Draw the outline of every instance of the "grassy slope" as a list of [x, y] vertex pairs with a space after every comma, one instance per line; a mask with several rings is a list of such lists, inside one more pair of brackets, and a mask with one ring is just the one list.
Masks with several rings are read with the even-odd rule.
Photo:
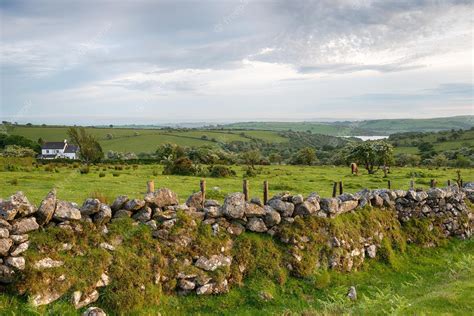
[[[133, 197], [142, 197], [146, 188], [146, 180], [155, 179], [155, 187], [167, 187], [177, 192], [183, 202], [192, 193], [199, 189], [199, 177], [162, 175], [162, 165], [140, 165], [137, 170], [127, 169], [120, 171], [109, 170], [102, 171], [103, 167], [93, 167], [91, 173], [82, 175], [77, 170], [64, 167], [58, 168], [58, 172], [48, 172], [42, 167], [38, 169], [34, 168], [30, 171], [5, 172], [0, 164], [0, 198], [6, 198], [17, 191], [21, 190], [25, 192], [30, 200], [38, 204], [52, 187], [57, 187], [59, 198], [80, 203], [94, 191], [102, 192], [111, 199], [121, 194], [127, 194]], [[315, 191], [324, 196], [330, 196], [333, 182], [343, 180], [346, 192], [355, 192], [363, 188], [378, 188], [385, 187], [387, 182], [383, 177], [383, 173], [379, 172], [374, 175], [368, 175], [361, 170], [361, 176], [351, 176], [349, 168], [340, 167], [270, 166], [264, 166], [259, 176], [250, 179], [250, 191], [252, 196], [262, 196], [262, 180], [269, 180], [270, 194], [274, 194], [287, 190], [296, 193], [308, 194]], [[416, 183], [419, 187], [428, 187], [431, 179], [436, 179], [442, 186], [448, 179], [456, 179], [456, 169], [393, 168], [389, 178], [392, 183], [392, 188], [408, 188], [412, 172]], [[229, 178], [207, 178], [208, 196], [223, 200], [224, 194], [241, 191], [243, 171], [241, 166], [231, 166], [239, 174], [235, 177]], [[462, 174], [464, 181], [474, 181], [474, 169], [463, 169]], [[18, 179], [18, 185], [9, 184], [12, 179]], [[105, 172], [107, 176], [100, 178], [98, 172]], [[111, 176], [113, 172], [117, 172], [121, 175], [117, 177]], [[212, 189], [219, 188], [218, 192]]]
[[[442, 151], [458, 149], [462, 147], [474, 148], [474, 131], [469, 130], [464, 132], [459, 139], [455, 140], [449, 139], [446, 141], [438, 142], [437, 138], [445, 135], [437, 134], [430, 134], [418, 139], [425, 142], [429, 142], [433, 144], [434, 148], [437, 152], [442, 152]], [[412, 139], [399, 140], [400, 146], [395, 147], [395, 153], [403, 153], [418, 154], [419, 152], [418, 147], [408, 146]]]
[[[383, 263], [370, 260], [361, 271], [348, 274], [331, 272], [331, 285], [324, 289], [317, 289], [313, 279], [300, 279], [290, 278], [287, 284], [281, 288], [263, 275], [258, 276], [239, 289], [234, 290], [226, 297], [201, 298], [197, 297], [171, 298], [157, 309], [165, 315], [180, 314], [184, 315], [189, 314], [251, 315], [262, 314], [267, 315], [282, 314], [297, 315], [302, 313], [306, 315], [352, 313], [358, 315], [400, 314], [423, 315], [441, 314], [454, 315], [465, 315], [474, 313], [474, 280], [473, 276], [474, 252], [474, 240], [468, 241], [453, 241], [441, 248], [433, 249], [421, 249], [417, 247], [410, 247], [407, 254], [398, 258], [401, 267], [395, 270]], [[345, 298], [349, 286], [357, 286], [359, 300], [353, 304]], [[267, 303], [258, 298], [261, 291], [273, 293], [274, 299]]]
[[424, 132], [457, 129], [468, 129], [474, 125], [474, 116], [457, 116], [455, 117], [436, 118], [428, 119], [391, 119], [363, 121], [358, 124], [358, 127], [365, 129], [377, 131], [384, 131], [389, 134], [399, 132], [426, 131]]
[[[122, 152], [154, 152], [159, 145], [169, 143], [192, 147], [205, 146], [217, 146], [216, 142], [210, 140], [214, 139], [219, 142], [241, 141], [246, 142], [251, 141], [250, 139], [236, 131], [213, 131], [207, 130], [175, 131], [169, 132], [161, 130], [147, 129], [98, 128], [87, 128], [86, 131], [96, 136], [105, 151], [111, 150]], [[16, 126], [13, 130], [9, 131], [11, 134], [24, 136], [32, 140], [37, 141], [40, 136], [43, 140], [50, 141], [57, 141], [67, 138], [67, 127], [34, 127]], [[276, 132], [264, 131], [246, 131], [245, 135], [271, 142], [283, 142], [288, 140], [280, 136]], [[106, 134], [112, 134], [114, 139], [108, 139]], [[207, 139], [202, 139], [203, 134], [207, 136]]]
[[468, 129], [474, 125], [474, 116], [458, 116], [456, 117], [425, 119], [392, 119], [374, 120], [355, 122], [340, 122], [332, 123], [310, 122], [246, 122], [230, 124], [225, 126], [230, 128], [249, 129], [282, 130], [286, 130], [291, 129], [295, 131], [305, 131], [309, 130], [315, 133], [319, 133], [338, 136], [355, 135], [387, 135], [398, 132], [421, 131], [434, 131], [456, 129]]
[[[192, 295], [187, 297], [169, 296], [165, 295], [158, 305], [138, 310], [132, 314], [155, 315], [159, 312], [163, 315], [272, 315], [278, 314], [293, 315], [338, 315], [342, 314], [371, 315], [393, 314], [404, 315], [472, 315], [474, 311], [474, 240], [465, 241], [453, 240], [439, 248], [425, 249], [413, 246], [403, 255], [398, 255], [396, 259], [398, 268], [393, 268], [386, 264], [375, 260], [367, 260], [361, 271], [350, 273], [330, 272], [330, 283], [318, 288], [313, 278], [301, 279], [290, 277], [284, 286], [280, 286], [267, 276], [257, 271], [253, 276], [245, 280], [244, 286], [232, 289], [230, 293], [225, 295], [200, 297]], [[59, 315], [78, 315], [81, 311], [76, 311], [63, 299], [46, 307], [34, 308], [27, 304], [24, 298], [14, 297], [7, 294], [0, 294], [0, 314], [5, 315], [36, 315], [40, 314]], [[358, 300], [353, 303], [345, 297], [349, 286], [355, 286], [358, 292]], [[273, 300], [265, 301], [260, 298], [261, 291], [272, 294]], [[252, 238], [265, 240], [274, 244], [268, 237], [253, 234]], [[119, 311], [107, 310], [109, 314], [116, 315]], [[101, 306], [103, 298], [94, 305]]]

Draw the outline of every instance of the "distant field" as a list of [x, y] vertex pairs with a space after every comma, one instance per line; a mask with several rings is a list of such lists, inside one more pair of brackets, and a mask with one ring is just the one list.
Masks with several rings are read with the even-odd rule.
[[443, 130], [460, 129], [468, 129], [474, 126], [474, 116], [459, 116], [453, 117], [426, 119], [391, 119], [373, 120], [353, 122], [333, 122], [329, 123], [317, 122], [244, 122], [225, 125], [226, 128], [245, 129], [272, 130], [282, 131], [283, 130], [304, 131], [310, 131], [313, 133], [318, 133], [336, 136], [352, 136], [389, 135], [394, 133], [407, 132], [430, 132]]
[[[277, 132], [267, 131], [247, 131], [243, 132], [237, 131], [203, 130], [177, 131], [170, 131], [154, 129], [133, 129], [111, 128], [86, 128], [86, 131], [97, 137], [105, 152], [110, 150], [122, 152], [149, 153], [156, 151], [157, 147], [166, 143], [171, 143], [183, 146], [194, 147], [208, 146], [217, 147], [217, 142], [225, 142], [238, 141], [247, 142], [252, 141], [248, 136], [270, 142], [285, 142], [289, 139], [279, 136]], [[68, 138], [67, 133], [67, 127], [35, 127], [17, 126], [9, 131], [11, 134], [24, 136], [36, 142], [40, 138], [46, 141], [59, 141]], [[109, 139], [108, 134], [113, 136]]]
[[[191, 194], [199, 189], [200, 177], [190, 176], [182, 176], [162, 175], [163, 166], [159, 165], [139, 165], [135, 171], [130, 167], [121, 171], [108, 169], [102, 170], [108, 166], [93, 167], [91, 173], [82, 175], [75, 169], [64, 167], [57, 168], [57, 172], [46, 172], [43, 167], [20, 171], [8, 172], [0, 164], [0, 198], [6, 198], [17, 191], [23, 190], [34, 203], [39, 203], [51, 188], [57, 187], [59, 198], [80, 203], [93, 192], [98, 191], [103, 193], [111, 200], [121, 194], [127, 194], [132, 197], [142, 197], [146, 187], [146, 181], [153, 179], [156, 187], [167, 187], [177, 192], [182, 203]], [[271, 195], [284, 191], [289, 191], [306, 195], [314, 191], [323, 196], [330, 197], [332, 190], [333, 181], [343, 181], [346, 192], [353, 193], [364, 188], [382, 188], [387, 186], [387, 179], [383, 179], [383, 173], [379, 172], [374, 175], [368, 175], [363, 170], [361, 176], [351, 176], [349, 168], [342, 167], [318, 166], [311, 167], [299, 166], [263, 166], [261, 174], [254, 178], [250, 178], [250, 191], [252, 196], [262, 197], [262, 184], [264, 180], [268, 180]], [[411, 178], [415, 180], [417, 187], [428, 187], [431, 179], [436, 179], [440, 186], [446, 184], [447, 180], [456, 178], [456, 169], [448, 168], [433, 169], [423, 168], [392, 168], [392, 172], [389, 176], [393, 188], [407, 189]], [[239, 175], [231, 178], [207, 178], [208, 196], [222, 201], [226, 194], [242, 190], [243, 168], [239, 166], [231, 166]], [[465, 181], [474, 181], [474, 169], [462, 169], [462, 175]], [[101, 179], [98, 172], [103, 172], [107, 175]], [[10, 183], [15, 179], [19, 182], [16, 186]], [[118, 177], [113, 177], [112, 172], [120, 173]]]
[[[462, 147], [470, 148], [474, 148], [474, 131], [471, 130], [463, 132], [459, 139], [449, 139], [445, 141], [439, 141], [438, 138], [444, 135], [434, 134], [430, 134], [426, 136], [420, 138], [420, 141], [432, 143], [434, 147], [435, 151], [440, 152], [450, 150], [458, 149]], [[414, 140], [410, 138], [398, 141], [397, 142], [401, 145], [395, 148], [395, 153], [403, 153], [418, 154], [419, 152], [418, 148], [413, 146], [407, 146]]]

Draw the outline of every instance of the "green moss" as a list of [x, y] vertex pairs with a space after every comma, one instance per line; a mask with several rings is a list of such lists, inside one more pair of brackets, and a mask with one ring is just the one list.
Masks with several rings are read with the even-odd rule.
[[[280, 246], [269, 236], [254, 234], [250, 233], [246, 233], [239, 236], [234, 242], [233, 252], [234, 258], [234, 263], [232, 267], [232, 278], [236, 280], [236, 282], [242, 284], [243, 278], [245, 276], [251, 276], [260, 273], [280, 284], [284, 284], [287, 278], [287, 270], [285, 269], [283, 257], [283, 252]], [[239, 269], [244, 268], [243, 272]]]
[[439, 223], [441, 219], [437, 218], [434, 220], [427, 218], [421, 219], [411, 219], [403, 224], [403, 229], [407, 236], [407, 239], [414, 243], [425, 246], [438, 245], [446, 241], [446, 237], [443, 233], [438, 223]]

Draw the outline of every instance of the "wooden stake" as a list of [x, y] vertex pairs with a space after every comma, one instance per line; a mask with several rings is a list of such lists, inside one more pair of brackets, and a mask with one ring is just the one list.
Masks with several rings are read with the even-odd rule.
[[151, 193], [155, 191], [154, 186], [154, 182], [155, 181], [151, 180], [147, 182], [147, 193]]
[[431, 179], [430, 183], [430, 187], [433, 188], [437, 187], [436, 186], [436, 180], [435, 179]]
[[387, 181], [388, 187], [389, 191], [391, 188], [391, 180], [389, 180]]
[[332, 196], [333, 198], [336, 197], [337, 193], [337, 187], [338, 183], [336, 182], [334, 182], [333, 185], [333, 189]]
[[246, 203], [249, 199], [249, 193], [248, 180], [244, 179], [246, 180], [243, 180], [243, 193], [245, 197], [245, 198]]
[[203, 209], [204, 207], [206, 196], [206, 181], [203, 179], [201, 179], [200, 182], [200, 189], [202, 198], [201, 205]]
[[448, 179], [447, 184], [449, 186], [451, 186], [451, 181], [452, 180]]
[[266, 205], [268, 200], [268, 182], [266, 179], [263, 184], [263, 204]]
[[410, 183], [410, 189], [413, 189], [414, 187], [414, 180], [411, 180]]
[[339, 183], [339, 194], [342, 195], [343, 193], [343, 183], [341, 180]]

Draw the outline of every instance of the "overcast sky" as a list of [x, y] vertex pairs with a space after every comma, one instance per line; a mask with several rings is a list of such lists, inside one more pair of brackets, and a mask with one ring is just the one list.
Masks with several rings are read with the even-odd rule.
[[237, 1], [41, 1], [0, 0], [1, 38], [1, 99], [0, 116], [5, 119], [21, 122], [79, 124], [161, 123], [165, 122], [208, 121], [297, 120], [434, 117], [473, 114], [473, 1], [370, 0], [274, 1], [243, 0]]

